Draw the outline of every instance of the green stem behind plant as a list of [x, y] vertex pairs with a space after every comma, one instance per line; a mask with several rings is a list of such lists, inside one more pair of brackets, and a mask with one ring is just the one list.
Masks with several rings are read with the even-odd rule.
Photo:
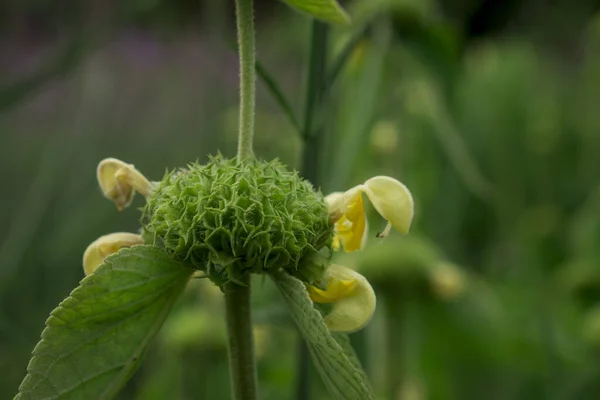
[[302, 168], [302, 173], [305, 178], [312, 182], [315, 186], [319, 185], [319, 164], [320, 159], [319, 150], [321, 146], [322, 138], [322, 125], [315, 123], [315, 118], [323, 105], [322, 102], [327, 74], [327, 59], [329, 28], [325, 23], [314, 20], [312, 26], [308, 77], [303, 130], [302, 135], [304, 139], [304, 146]]
[[255, 400], [257, 396], [256, 364], [254, 354], [254, 347], [250, 301], [251, 285], [250, 277], [248, 273], [240, 283], [230, 282], [225, 287], [226, 320], [228, 336], [228, 350], [230, 366], [230, 375], [232, 391], [232, 399], [237, 400]]
[[253, 150], [252, 146], [254, 133], [255, 101], [255, 61], [256, 57], [255, 50], [255, 40], [253, 6], [252, 0], [236, 0], [236, 14], [240, 67], [240, 110], [239, 125], [238, 148], [237, 156], [240, 161], [253, 156]]
[[[323, 134], [322, 126], [315, 124], [315, 117], [322, 105], [323, 93], [325, 86], [327, 67], [327, 48], [329, 27], [324, 23], [314, 20], [312, 24], [310, 48], [309, 68], [308, 73], [305, 112], [302, 130], [302, 135], [304, 142], [301, 171], [302, 175], [314, 185], [319, 187], [319, 162]], [[310, 398], [310, 357], [308, 349], [303, 339], [299, 336], [298, 343], [296, 390], [296, 400], [306, 400]]]

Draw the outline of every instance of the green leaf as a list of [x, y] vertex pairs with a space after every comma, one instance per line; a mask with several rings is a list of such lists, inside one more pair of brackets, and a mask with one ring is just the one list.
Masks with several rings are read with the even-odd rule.
[[336, 0], [281, 0], [293, 8], [301, 12], [306, 13], [318, 19], [333, 23], [344, 24], [350, 24], [350, 18], [344, 9], [340, 6]]
[[183, 290], [193, 271], [172, 260], [160, 249], [152, 246], [133, 246], [107, 258], [94, 274], [83, 279], [79, 286], [51, 314], [42, 333], [42, 339], [33, 350], [33, 357], [28, 366], [28, 373], [21, 385], [16, 399], [109, 399], [116, 395], [136, 369], [150, 341], [161, 327], [172, 306]]
[[344, 350], [349, 344], [343, 336], [338, 337], [340, 343], [333, 337], [327, 328], [320, 313], [314, 308], [303, 283], [287, 274], [279, 272], [273, 275], [273, 279], [281, 293], [301, 333], [307, 344], [314, 363], [328, 391], [335, 399], [346, 400], [366, 400], [374, 398], [365, 375], [358, 361], [354, 355]]

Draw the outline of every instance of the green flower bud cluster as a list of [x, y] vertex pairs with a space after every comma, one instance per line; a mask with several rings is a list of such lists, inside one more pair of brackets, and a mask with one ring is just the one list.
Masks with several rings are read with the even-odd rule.
[[213, 282], [220, 286], [247, 273], [268, 273], [281, 269], [309, 284], [320, 281], [331, 257], [333, 226], [329, 219], [328, 210], [321, 193], [315, 191], [310, 183], [289, 171], [280, 162], [247, 161], [243, 163], [218, 156], [211, 159], [206, 165], [190, 164], [187, 168], [168, 173], [149, 195], [142, 219], [144, 241], [163, 247], [170, 256], [206, 273]]

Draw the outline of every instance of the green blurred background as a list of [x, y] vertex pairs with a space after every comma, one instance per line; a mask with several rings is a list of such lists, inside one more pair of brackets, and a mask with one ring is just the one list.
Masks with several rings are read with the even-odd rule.
[[[351, 338], [381, 399], [597, 399], [600, 391], [600, 1], [358, 0], [344, 3], [355, 21], [354, 26], [332, 28], [331, 55], [333, 59], [350, 39], [369, 26], [330, 93], [330, 103], [320, 111], [324, 125], [319, 178], [322, 191], [344, 190], [374, 175], [392, 175], [407, 184], [417, 203], [412, 234], [379, 242], [373, 236], [384, 227], [370, 208], [372, 236], [365, 252], [339, 256], [339, 262], [359, 269], [374, 285], [380, 303], [373, 322]], [[170, 169], [220, 151], [229, 157], [235, 154], [237, 123], [237, 65], [232, 2], [176, 0], [90, 1], [10, 0], [0, 3], [0, 351], [0, 398], [12, 398], [25, 372], [28, 360], [49, 313], [82, 279], [81, 255], [88, 244], [105, 233], [137, 230], [142, 197], [121, 214], [100, 193], [95, 178], [96, 163], [110, 155], [130, 162], [155, 181]], [[143, 365], [121, 395], [124, 400], [230, 398], [221, 296], [206, 280], [192, 283], [150, 350]], [[257, 1], [258, 57], [280, 84], [300, 116], [303, 104], [310, 20], [274, 0]], [[261, 398], [296, 399], [297, 336], [270, 281], [258, 278], [254, 295]], [[279, 158], [291, 167], [300, 168], [302, 141], [263, 84], [259, 84], [255, 149], [260, 158]], [[327, 399], [315, 372], [310, 371], [310, 399]]]

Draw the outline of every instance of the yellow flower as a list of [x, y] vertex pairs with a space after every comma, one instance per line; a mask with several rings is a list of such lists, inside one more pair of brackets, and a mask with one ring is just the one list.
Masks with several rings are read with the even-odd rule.
[[392, 227], [402, 233], [408, 233], [412, 221], [414, 210], [414, 205], [411, 193], [402, 183], [392, 178], [384, 176], [376, 176], [357, 186], [343, 193], [335, 192], [325, 198], [329, 208], [331, 218], [335, 223], [334, 249], [339, 249], [340, 245], [348, 252], [359, 250], [363, 247], [367, 231], [366, 217], [362, 194], [365, 193], [378, 213], [387, 221], [386, 227], [377, 237], [383, 237], [388, 236]]
[[118, 210], [121, 211], [130, 204], [136, 191], [145, 196], [149, 194], [152, 188], [152, 184], [132, 165], [117, 159], [112, 158], [108, 158], [101, 161], [97, 168], [97, 178], [102, 191], [105, 197], [113, 201], [116, 205]]
[[112, 233], [99, 238], [90, 244], [85, 251], [83, 257], [83, 267], [86, 276], [91, 274], [103, 263], [105, 258], [112, 254], [116, 253], [120, 249], [124, 247], [129, 247], [138, 244], [144, 244], [143, 240], [141, 236], [137, 234], [122, 232]]
[[[411, 192], [400, 182], [387, 176], [377, 176], [345, 192], [335, 192], [324, 198], [329, 208], [330, 217], [334, 224], [335, 235], [333, 245], [335, 251], [342, 247], [347, 252], [357, 251], [364, 247], [368, 230], [362, 194], [366, 194], [376, 210], [387, 222], [386, 227], [377, 237], [387, 237], [393, 227], [401, 233], [408, 233], [413, 218], [414, 206]], [[365, 277], [350, 269], [339, 265], [330, 265], [326, 273], [327, 284], [324, 290], [308, 285], [307, 289], [310, 297], [315, 303], [333, 303], [331, 310], [323, 319], [330, 331], [351, 332], [361, 329], [368, 323], [375, 311], [376, 299], [373, 289]]]
[[[147, 197], [154, 185], [132, 165], [114, 158], [108, 158], [101, 161], [97, 168], [97, 178], [103, 195], [115, 203], [119, 211], [128, 206], [131, 202], [136, 191]], [[88, 246], [83, 255], [83, 267], [86, 275], [90, 275], [103, 263], [105, 258], [122, 248], [145, 243], [139, 234], [121, 232], [117, 232], [100, 237]]]
[[309, 297], [315, 302], [322, 303], [333, 303], [331, 311], [324, 318], [325, 323], [331, 331], [344, 332], [354, 332], [364, 327], [370, 320], [374, 312], [376, 304], [376, 299], [375, 294], [371, 286], [365, 277], [350, 269], [339, 265], [331, 264], [327, 271], [328, 282], [325, 291], [312, 286], [308, 286]]

